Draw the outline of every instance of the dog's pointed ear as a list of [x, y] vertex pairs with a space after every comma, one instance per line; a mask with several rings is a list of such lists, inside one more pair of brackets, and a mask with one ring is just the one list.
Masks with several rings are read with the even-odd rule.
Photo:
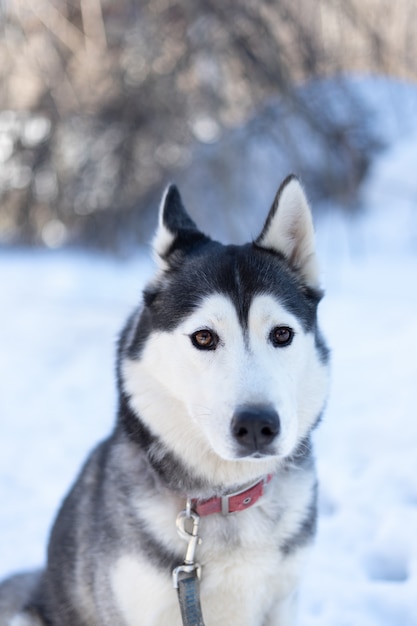
[[158, 227], [153, 242], [153, 249], [156, 260], [162, 269], [166, 269], [170, 266], [171, 256], [178, 260], [178, 256], [185, 253], [187, 249], [191, 249], [194, 245], [205, 240], [210, 240], [207, 236], [200, 232], [196, 225], [187, 212], [184, 206], [179, 192], [176, 186], [172, 184], [166, 188], [160, 205]]
[[281, 184], [267, 218], [263, 229], [255, 243], [260, 247], [277, 252], [285, 257], [293, 268], [300, 273], [303, 280], [308, 287], [319, 288], [320, 280], [317, 259], [315, 251], [315, 243], [314, 230], [311, 212], [303, 189], [297, 177], [291, 174]]

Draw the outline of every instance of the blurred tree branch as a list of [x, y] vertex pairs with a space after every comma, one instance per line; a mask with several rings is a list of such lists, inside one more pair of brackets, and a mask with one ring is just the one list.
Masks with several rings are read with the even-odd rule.
[[[337, 188], [344, 183], [329, 176], [329, 193], [347, 197], [355, 193], [367, 166], [367, 147], [353, 138], [356, 130], [335, 120], [313, 99], [304, 97], [299, 87], [308, 80], [328, 77], [344, 71], [376, 71], [414, 78], [416, 13], [417, 7], [409, 0], [391, 3], [386, 0], [316, 0], [194, 0], [190, 4], [175, 0], [40, 0], [34, 3], [12, 0], [0, 8], [2, 31], [0, 42], [0, 77], [4, 86], [0, 96], [0, 241], [55, 244], [71, 241], [95, 240], [102, 247], [117, 246], [127, 230], [134, 239], [141, 238], [142, 221], [137, 217], [166, 178], [189, 166], [196, 143], [213, 143], [247, 120], [270, 98], [278, 96], [328, 143], [330, 152], [343, 154], [349, 183], [345, 190]], [[352, 95], [344, 92], [345, 99], [352, 98], [352, 120], [361, 107]], [[273, 125], [267, 132], [285, 134], [285, 129]]]

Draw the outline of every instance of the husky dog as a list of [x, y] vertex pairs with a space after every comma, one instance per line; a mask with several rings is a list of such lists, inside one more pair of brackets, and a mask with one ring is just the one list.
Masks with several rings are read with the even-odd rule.
[[51, 533], [46, 569], [38, 573], [15, 576], [0, 587], [0, 624], [14, 626], [179, 626], [182, 622], [177, 596], [172, 584], [171, 572], [184, 562], [185, 543], [175, 527], [180, 512], [198, 517], [202, 544], [196, 546], [196, 558], [201, 566], [201, 604], [206, 626], [289, 626], [295, 624], [295, 606], [300, 570], [315, 533], [317, 486], [310, 436], [320, 419], [326, 399], [328, 383], [328, 351], [317, 324], [317, 306], [321, 297], [311, 214], [302, 187], [293, 175], [282, 183], [259, 237], [243, 246], [218, 244], [200, 231], [184, 208], [177, 187], [169, 186], [162, 201], [154, 247], [159, 270], [144, 291], [141, 307], [131, 315], [120, 337], [117, 366], [119, 398], [118, 416], [113, 434], [93, 451], [61, 508]]

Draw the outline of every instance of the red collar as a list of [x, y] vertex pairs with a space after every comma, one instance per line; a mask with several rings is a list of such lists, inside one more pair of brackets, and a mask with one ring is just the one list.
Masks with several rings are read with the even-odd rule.
[[205, 516], [216, 513], [221, 513], [226, 516], [231, 513], [243, 511], [252, 506], [261, 498], [265, 490], [265, 486], [272, 480], [273, 474], [268, 475], [244, 490], [220, 497], [215, 497], [205, 500], [192, 499], [191, 504], [192, 509], [200, 516]]

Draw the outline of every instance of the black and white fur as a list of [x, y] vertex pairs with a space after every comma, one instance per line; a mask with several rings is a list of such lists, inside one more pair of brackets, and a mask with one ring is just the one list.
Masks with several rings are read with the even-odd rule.
[[162, 200], [154, 248], [159, 270], [144, 291], [142, 306], [132, 314], [121, 335], [118, 353], [119, 409], [114, 433], [94, 450], [62, 505], [51, 534], [45, 571], [17, 577], [0, 586], [0, 626], [180, 626], [181, 620], [170, 572], [183, 561], [185, 542], [176, 533], [175, 520], [188, 497], [204, 499], [237, 491], [268, 474], [274, 474], [263, 497], [250, 509], [226, 516], [215, 514], [201, 519], [200, 530], [203, 541], [196, 555], [202, 566], [201, 599], [206, 626], [292, 626], [295, 622], [295, 603], [300, 570], [315, 532], [317, 487], [310, 435], [320, 418], [325, 402], [328, 383], [328, 351], [317, 325], [317, 306], [321, 297], [310, 209], [298, 180], [291, 176], [281, 185], [263, 229], [256, 241], [243, 246], [223, 245], [202, 234], [184, 209], [178, 190], [171, 185]]

